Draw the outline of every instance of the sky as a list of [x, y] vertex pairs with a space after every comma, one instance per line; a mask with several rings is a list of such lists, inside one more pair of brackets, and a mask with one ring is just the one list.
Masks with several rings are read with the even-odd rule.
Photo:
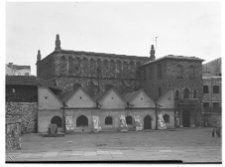
[[188, 56], [194, 56], [203, 59], [208, 62], [217, 58], [221, 57], [221, 38], [222, 33], [221, 22], [221, 1], [212, 1], [204, 2], [200, 1], [174, 2], [153, 2], [149, 1], [139, 2], [82, 2], [6, 2], [5, 9], [5, 49], [5, 63], [13, 62], [13, 64], [22, 65], [30, 65], [32, 75], [36, 75], [36, 69], [37, 51], [41, 50], [42, 59], [54, 51], [56, 34], [60, 34], [61, 44], [61, 48], [67, 50], [120, 54], [149, 57], [150, 47], [154, 43], [156, 50], [156, 59], [170, 54]]

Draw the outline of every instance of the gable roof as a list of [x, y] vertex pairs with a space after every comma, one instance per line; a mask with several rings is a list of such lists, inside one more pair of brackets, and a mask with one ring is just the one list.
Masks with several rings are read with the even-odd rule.
[[139, 93], [141, 90], [140, 88], [139, 90], [132, 92], [128, 93], [124, 96], [124, 100], [127, 102], [129, 102], [133, 100]]
[[44, 88], [48, 90], [50, 94], [56, 98], [58, 102], [60, 102], [61, 105], [62, 103], [62, 102], [60, 98], [56, 95], [55, 94], [55, 93], [48, 88], [49, 87], [41, 86], [41, 88]]
[[161, 96], [157, 99], [156, 103], [157, 103], [163, 99], [167, 94], [172, 93], [173, 93], [173, 91], [175, 90], [171, 89], [166, 92]]
[[125, 94], [125, 96], [123, 96], [124, 101], [129, 102], [133, 100], [140, 92], [142, 92], [148, 97], [151, 99], [143, 89], [139, 89], [139, 90], [132, 92], [128, 92], [130, 93]]
[[107, 97], [107, 93], [108, 94], [112, 91], [114, 91], [117, 95], [118, 96], [124, 101], [120, 94], [112, 87], [113, 88], [111, 88], [105, 92], [104, 93], [100, 93], [94, 98], [96, 102], [100, 102], [106, 95]]
[[63, 102], [67, 102], [78, 90], [82, 90], [86, 95], [87, 96], [94, 102], [94, 101], [89, 95], [82, 87], [81, 85], [79, 88], [78, 86], [75, 90], [67, 92], [66, 92], [59, 96], [59, 97], [62, 101]]
[[43, 86], [51, 88], [61, 90], [56, 86], [52, 83], [52, 82], [38, 77], [32, 76], [6, 76], [6, 85], [12, 85], [29, 86]]

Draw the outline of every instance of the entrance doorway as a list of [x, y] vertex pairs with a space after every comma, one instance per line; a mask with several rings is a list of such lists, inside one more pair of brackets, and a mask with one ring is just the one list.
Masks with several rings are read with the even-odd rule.
[[152, 119], [149, 115], [145, 117], [144, 120], [144, 129], [151, 129], [151, 121]]
[[54, 116], [51, 120], [51, 124], [56, 124], [57, 126], [57, 127], [61, 128], [62, 126], [62, 119], [58, 116]]
[[76, 122], [77, 126], [77, 127], [81, 127], [88, 126], [88, 120], [86, 116], [82, 115], [78, 117]]
[[190, 127], [190, 112], [186, 110], [187, 111], [183, 111], [183, 127]]

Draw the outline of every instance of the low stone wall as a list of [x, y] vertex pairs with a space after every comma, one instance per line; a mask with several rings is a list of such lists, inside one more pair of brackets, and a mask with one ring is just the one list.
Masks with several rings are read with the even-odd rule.
[[37, 112], [37, 103], [35, 102], [6, 102], [6, 118], [18, 118], [18, 115], [20, 115], [21, 121], [21, 133], [32, 133], [37, 132]]
[[21, 119], [13, 118], [7, 118], [6, 121], [6, 150], [20, 150], [21, 148]]

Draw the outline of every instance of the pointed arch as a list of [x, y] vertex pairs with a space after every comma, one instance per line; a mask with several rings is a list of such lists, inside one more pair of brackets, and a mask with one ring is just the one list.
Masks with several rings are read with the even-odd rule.
[[58, 116], [54, 116], [51, 120], [51, 124], [56, 124], [58, 128], [59, 126], [61, 129], [62, 125], [62, 118], [61, 118]]
[[176, 90], [175, 93], [175, 100], [178, 100], [180, 98], [180, 94], [179, 90]]
[[79, 127], [83, 127], [88, 126], [88, 118], [86, 116], [82, 115], [78, 117], [76, 121], [76, 126]]
[[169, 123], [170, 121], [170, 116], [168, 114], [164, 114], [166, 115], [163, 115], [163, 118], [165, 123]]
[[183, 98], [185, 99], [189, 99], [190, 97], [190, 92], [188, 88], [185, 88], [183, 92]]
[[195, 89], [193, 92], [193, 98], [197, 98], [197, 91]]

